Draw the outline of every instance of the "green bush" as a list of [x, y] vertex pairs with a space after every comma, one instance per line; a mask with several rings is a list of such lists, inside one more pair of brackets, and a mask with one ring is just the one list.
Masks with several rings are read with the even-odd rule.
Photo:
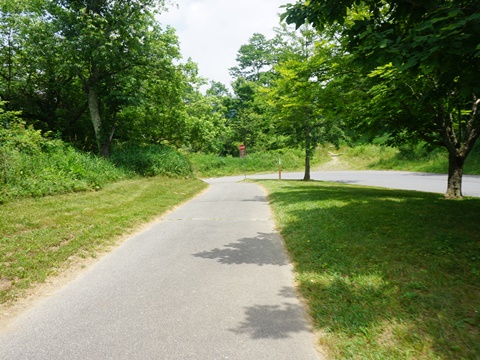
[[127, 171], [117, 168], [107, 160], [75, 150], [74, 148], [60, 140], [53, 140], [42, 136], [40, 132], [30, 127], [25, 128], [22, 122], [8, 124], [0, 128], [0, 202], [4, 202], [17, 197], [36, 197], [77, 191], [96, 190], [105, 185], [103, 184], [132, 176]]
[[155, 176], [160, 175], [172, 177], [180, 177], [187, 178], [193, 176], [192, 167], [187, 157], [171, 147], [164, 145], [145, 145], [129, 144], [125, 144], [117, 145], [113, 150], [111, 160], [113, 164], [143, 176]]

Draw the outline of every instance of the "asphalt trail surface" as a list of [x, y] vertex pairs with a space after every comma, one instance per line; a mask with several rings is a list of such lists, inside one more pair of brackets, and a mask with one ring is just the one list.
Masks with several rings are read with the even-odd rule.
[[165, 216], [146, 230], [132, 237], [77, 278], [17, 318], [0, 333], [0, 359], [276, 359], [322, 359], [315, 347], [315, 338], [305, 317], [305, 309], [295, 294], [291, 265], [284, 251], [283, 244], [275, 230], [271, 212], [263, 190], [257, 184], [236, 182], [231, 178], [212, 181], [208, 190], [198, 197]]
[[[348, 184], [398, 189], [445, 194], [447, 187], [447, 174], [438, 174], [414, 172], [394, 171], [312, 171], [310, 179], [322, 181], [337, 182]], [[480, 176], [476, 175], [464, 175], [462, 183], [462, 192], [464, 196], [480, 197]], [[302, 180], [304, 173], [282, 173], [282, 179], [291, 180]], [[267, 174], [263, 175], [248, 175], [247, 178], [258, 179], [277, 179], [279, 174]], [[229, 178], [236, 181], [245, 178], [241, 176]], [[210, 180], [215, 182], [215, 179]]]

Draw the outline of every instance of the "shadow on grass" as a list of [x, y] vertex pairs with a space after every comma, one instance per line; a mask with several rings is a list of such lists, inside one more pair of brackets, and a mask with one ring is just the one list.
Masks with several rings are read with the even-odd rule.
[[415, 358], [458, 358], [475, 359], [480, 353], [480, 250], [480, 200], [447, 201], [435, 194], [359, 187], [317, 182], [262, 182], [269, 190], [271, 203], [278, 217], [287, 248], [296, 267], [301, 292], [308, 300], [315, 326], [328, 334], [327, 345], [335, 358], [404, 358], [409, 354]]

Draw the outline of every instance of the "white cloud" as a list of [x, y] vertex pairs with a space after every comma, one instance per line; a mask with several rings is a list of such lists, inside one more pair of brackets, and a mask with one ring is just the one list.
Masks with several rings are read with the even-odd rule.
[[183, 56], [186, 60], [189, 57], [199, 65], [199, 71], [201, 76], [229, 85], [231, 81], [228, 69], [236, 65], [236, 55], [241, 45], [246, 44], [251, 36], [255, 33], [261, 33], [269, 37], [273, 36], [273, 28], [279, 25], [279, 14], [284, 10], [279, 7], [290, 1], [286, 0], [177, 0], [178, 8], [172, 7], [158, 18], [161, 24], [173, 26], [177, 31]]

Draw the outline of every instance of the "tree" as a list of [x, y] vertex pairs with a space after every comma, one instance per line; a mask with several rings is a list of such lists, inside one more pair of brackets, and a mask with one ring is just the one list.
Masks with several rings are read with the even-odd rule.
[[[234, 95], [229, 107], [228, 124], [233, 133], [233, 142], [245, 144], [251, 151], [279, 148], [281, 142], [274, 131], [271, 119], [267, 116], [268, 106], [261, 95], [261, 89], [270, 87], [276, 76], [274, 69], [275, 64], [278, 63], [278, 54], [281, 50], [277, 39], [267, 39], [264, 35], [256, 33], [250, 38], [248, 43], [241, 46], [237, 54], [238, 66], [230, 69], [230, 73], [236, 79], [232, 84]], [[238, 151], [236, 147], [232, 151]]]
[[184, 84], [185, 78], [181, 67], [172, 62], [180, 56], [177, 39], [174, 30], [170, 28], [164, 31], [156, 27], [151, 29], [150, 37], [155, 37], [156, 41], [150, 43], [150, 52], [144, 64], [138, 65], [127, 71], [112, 78], [112, 82], [106, 86], [109, 91], [104, 97], [106, 109], [105, 116], [111, 126], [115, 125], [117, 140], [149, 144], [165, 142], [176, 145], [182, 144], [184, 138], [185, 122], [183, 107]]
[[137, 67], [145, 66], [150, 59], [151, 53], [157, 38], [158, 25], [154, 21], [154, 13], [158, 7], [163, 6], [163, 0], [131, 0], [119, 1], [97, 0], [88, 1], [80, 0], [56, 0], [49, 3], [48, 9], [57, 28], [55, 34], [61, 41], [69, 68], [80, 80], [88, 102], [88, 107], [98, 150], [103, 156], [108, 156], [112, 137], [115, 130], [114, 124], [108, 130], [101, 112], [109, 109], [102, 101], [121, 82]]
[[28, 76], [28, 65], [25, 61], [26, 56], [24, 48], [25, 38], [25, 33], [31, 24], [26, 14], [30, 15], [31, 13], [25, 4], [20, 3], [16, 1], [9, 0], [0, 2], [0, 62], [2, 66], [0, 68], [0, 92], [1, 100], [6, 101], [6, 109], [15, 108], [18, 92], [24, 88], [25, 82]]
[[272, 41], [267, 39], [263, 34], [255, 33], [249, 40], [248, 44], [242, 45], [238, 51], [236, 59], [238, 66], [230, 69], [230, 74], [236, 78], [243, 78], [248, 81], [265, 83], [268, 82], [268, 73], [271, 69], [274, 62], [274, 47]]
[[289, 57], [277, 64], [274, 69], [277, 75], [276, 79], [270, 88], [265, 91], [270, 104], [275, 110], [273, 114], [276, 121], [277, 130], [283, 134], [288, 135], [290, 145], [297, 146], [302, 146], [305, 151], [305, 167], [304, 180], [310, 180], [310, 164], [314, 151], [319, 144], [332, 143], [338, 145], [339, 141], [343, 134], [336, 118], [327, 116], [325, 108], [326, 102], [325, 96], [333, 58], [332, 45], [327, 41], [323, 39], [314, 31], [305, 26], [296, 37], [298, 51], [291, 53]]
[[186, 77], [185, 90], [183, 101], [185, 105], [186, 122], [187, 126], [186, 130], [185, 147], [194, 152], [214, 153], [219, 154], [225, 151], [225, 144], [228, 137], [227, 130], [225, 124], [226, 119], [225, 114], [226, 110], [223, 104], [223, 99], [229, 96], [227, 89], [223, 84], [216, 82], [211, 82], [211, 86], [207, 90], [205, 95], [201, 92], [201, 87], [207, 84], [207, 80], [199, 76], [197, 65], [190, 60], [185, 66], [185, 73]]
[[45, 13], [45, 2], [41, 0], [15, 1], [5, 0], [1, 2], [0, 33], [0, 40], [4, 45], [0, 50], [0, 61], [4, 66], [0, 68], [0, 98], [8, 101], [7, 105], [10, 109], [21, 110], [23, 119], [27, 125], [32, 125], [43, 131], [53, 131], [68, 140], [85, 138], [85, 127], [82, 123], [84, 113], [87, 108], [85, 99], [77, 94], [82, 91], [79, 81], [71, 73], [66, 65], [64, 52], [64, 48], [55, 34], [56, 28], [50, 17]]
[[[310, 23], [318, 29], [323, 29], [334, 24], [338, 25], [346, 49], [353, 54], [366, 74], [374, 71], [378, 78], [391, 84], [395, 79], [396, 89], [402, 88], [402, 101], [383, 101], [382, 110], [391, 113], [397, 109], [397, 116], [374, 116], [370, 125], [378, 126], [378, 122], [382, 121], [396, 142], [417, 139], [426, 139], [432, 144], [440, 144], [449, 152], [449, 171], [446, 198], [462, 197], [461, 184], [464, 163], [480, 134], [479, 98], [480, 84], [476, 79], [480, 66], [480, 54], [477, 37], [480, 30], [480, 9], [478, 0], [397, 0], [393, 1], [375, 0], [356, 1], [312, 0], [307, 2], [302, 1], [292, 5], [287, 5], [283, 19], [298, 26], [306, 22]], [[374, 90], [377, 101], [381, 95], [378, 85]], [[384, 96], [395, 99], [390, 91], [383, 91]]]

